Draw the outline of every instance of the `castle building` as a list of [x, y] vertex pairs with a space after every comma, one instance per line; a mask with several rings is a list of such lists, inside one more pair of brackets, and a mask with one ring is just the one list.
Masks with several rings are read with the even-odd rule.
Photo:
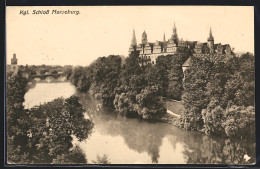
[[229, 58], [230, 56], [231, 58], [234, 54], [229, 44], [222, 45], [221, 43], [215, 44], [214, 43], [214, 37], [212, 35], [212, 31], [210, 27], [210, 31], [209, 36], [207, 40], [207, 42], [202, 43], [198, 42], [195, 47], [194, 52], [196, 52], [192, 55], [199, 56], [197, 57], [202, 56], [209, 54], [216, 55], [224, 55]]
[[131, 43], [129, 50], [129, 54], [133, 51], [139, 51], [140, 62], [142, 65], [151, 64], [156, 64], [156, 60], [158, 56], [162, 55], [166, 55], [178, 53], [181, 53], [189, 49], [190, 49], [194, 42], [179, 40], [177, 33], [177, 29], [174, 22], [173, 33], [171, 37], [171, 38], [166, 41], [165, 37], [165, 33], [163, 36], [163, 40], [161, 41], [157, 41], [153, 43], [149, 42], [148, 39], [146, 32], [144, 31], [142, 35], [141, 43], [137, 45], [136, 36], [135, 37], [135, 32], [133, 29], [133, 35]]
[[[221, 43], [215, 44], [214, 43], [214, 36], [213, 38], [211, 27], [210, 29], [209, 36], [207, 40], [207, 42], [201, 43], [202, 42], [197, 42], [194, 48], [193, 56], [202, 58], [206, 56], [216, 56], [221, 59], [224, 62], [228, 61], [229, 59], [235, 56], [235, 55], [231, 48], [229, 44], [222, 45]], [[191, 60], [190, 56], [184, 63], [182, 66], [183, 72], [187, 69], [188, 69], [191, 61]]]
[[[211, 28], [210, 27], [209, 37], [207, 38], [207, 42], [202, 43], [197, 41], [187, 41], [179, 40], [177, 32], [177, 29], [174, 22], [173, 32], [171, 38], [166, 41], [165, 39], [165, 35], [164, 33], [163, 40], [164, 41], [157, 41], [154, 43], [149, 42], [147, 36], [146, 32], [144, 31], [142, 35], [141, 43], [137, 45], [137, 41], [136, 38], [134, 29], [133, 31], [133, 35], [131, 43], [129, 50], [129, 54], [134, 51], [139, 51], [139, 57], [140, 65], [144, 65], [151, 64], [153, 65], [156, 64], [156, 60], [158, 56], [163, 55], [165, 56], [171, 54], [183, 53], [187, 51], [190, 51], [191, 55], [199, 57], [202, 57], [210, 55], [217, 55], [227, 60], [232, 57], [234, 56], [234, 54], [229, 44], [222, 45], [221, 43], [215, 44], [214, 43], [214, 37], [213, 37]], [[183, 65], [183, 69], [184, 71], [189, 67], [190, 59], [190, 57]]]
[[19, 73], [18, 72], [18, 68], [16, 55], [14, 52], [13, 57], [11, 60], [11, 71], [15, 74]]

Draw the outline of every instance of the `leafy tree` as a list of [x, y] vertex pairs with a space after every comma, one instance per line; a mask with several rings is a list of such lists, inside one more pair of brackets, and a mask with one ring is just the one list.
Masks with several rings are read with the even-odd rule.
[[186, 111], [182, 120], [181, 123], [185, 124], [184, 125], [183, 127], [187, 129], [201, 129], [203, 126], [203, 121], [201, 115], [201, 111], [206, 108], [209, 102], [209, 98], [206, 92], [206, 91], [205, 87], [209, 80], [209, 76], [213, 63], [206, 59], [203, 60], [195, 57], [191, 57], [191, 59], [190, 68], [185, 71], [185, 75], [183, 87], [184, 87], [184, 91], [182, 97]]
[[142, 69], [139, 64], [139, 52], [133, 52], [129, 55], [130, 56], [126, 58], [125, 62], [126, 62], [123, 67], [122, 70], [121, 78], [123, 78], [123, 80], [127, 80], [128, 79], [133, 75], [139, 75], [143, 72]]
[[101, 156], [97, 155], [96, 160], [96, 161], [93, 160], [92, 162], [95, 164], [110, 164], [108, 157], [105, 153], [103, 156]]
[[65, 76], [67, 76], [67, 79], [70, 79], [70, 75], [71, 77], [73, 67], [70, 65], [65, 65], [64, 67], [63, 65], [62, 71]]
[[225, 119], [222, 125], [224, 127], [225, 133], [229, 136], [241, 138], [254, 138], [255, 136], [255, 108], [252, 106], [246, 107], [233, 105], [233, 106], [227, 108], [225, 112], [224, 113], [224, 119]]
[[204, 132], [209, 135], [212, 134], [219, 135], [223, 135], [224, 133], [224, 131], [222, 125], [224, 118], [224, 111], [223, 109], [219, 104], [217, 100], [212, 100], [209, 104], [207, 108], [202, 110], [202, 117], [204, 124]]
[[121, 60], [120, 56], [115, 55], [111, 55], [106, 58], [106, 57], [99, 58], [95, 63], [95, 66], [93, 66], [93, 83], [91, 88], [92, 92], [96, 97], [101, 99], [103, 103], [109, 105], [113, 105], [113, 101], [115, 97], [115, 93], [114, 91], [117, 86], [120, 74], [121, 68]]
[[80, 146], [75, 146], [77, 147], [73, 147], [72, 151], [71, 149], [67, 154], [58, 155], [55, 159], [53, 159], [52, 163], [55, 164], [86, 164], [87, 162], [87, 160], [82, 151], [83, 150], [78, 147]]
[[140, 116], [142, 116], [143, 119], [157, 119], [166, 112], [162, 98], [159, 94], [157, 86], [149, 86], [147, 87], [141, 91], [141, 93], [136, 96], [137, 103], [137, 111]]
[[72, 72], [70, 79], [71, 83], [77, 87], [79, 81], [81, 77], [84, 73], [84, 68], [80, 66], [81, 67], [76, 67]]
[[255, 75], [254, 56], [253, 56], [248, 53], [247, 53], [238, 58], [237, 61], [238, 68], [234, 70], [234, 75], [233, 73], [225, 85], [224, 94], [224, 98], [226, 103], [234, 104], [240, 106], [253, 106], [255, 103], [254, 99], [255, 97]]
[[78, 97], [73, 96], [65, 100], [60, 98], [37, 107], [34, 107], [28, 110], [23, 108], [22, 103], [24, 100], [24, 95], [26, 91], [26, 86], [27, 82], [25, 78], [24, 79], [18, 71], [17, 76], [11, 73], [7, 75], [7, 124], [8, 142], [7, 146], [8, 159], [8, 163], [24, 164], [43, 163], [86, 163], [86, 158], [78, 148], [71, 149], [72, 147], [72, 133], [80, 141], [87, 138], [89, 134], [90, 134], [94, 124], [89, 120], [83, 118], [84, 109], [78, 101]]
[[6, 84], [6, 109], [7, 131], [7, 147], [8, 161], [11, 162], [19, 162], [20, 160], [24, 160], [26, 156], [26, 153], [24, 156], [24, 151], [26, 151], [26, 147], [22, 146], [26, 144], [27, 144], [28, 140], [27, 137], [27, 133], [26, 116], [27, 116], [23, 106], [24, 98], [25, 92], [26, 94], [27, 82], [28, 82], [26, 78], [22, 77], [21, 73], [22, 72], [18, 71], [17, 75], [12, 73], [13, 72], [8, 73], [6, 79], [7, 79]]

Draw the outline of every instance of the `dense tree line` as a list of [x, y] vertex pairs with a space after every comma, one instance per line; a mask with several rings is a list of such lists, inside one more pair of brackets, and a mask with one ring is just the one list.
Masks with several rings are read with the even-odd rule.
[[[112, 55], [107, 57], [103, 57], [98, 59], [88, 67], [81, 67], [75, 68], [72, 72], [71, 81], [79, 90], [85, 92], [90, 91], [96, 98], [100, 98], [103, 103], [114, 107], [118, 113], [127, 116], [137, 116], [146, 119], [159, 119], [165, 112], [165, 106], [162, 97], [183, 101], [186, 111], [177, 123], [178, 126], [186, 129], [199, 130], [209, 134], [225, 134], [229, 136], [243, 136], [247, 134], [253, 135], [254, 133], [254, 67], [254, 57], [247, 53], [239, 57], [233, 57], [229, 60], [220, 55], [210, 55], [203, 57], [199, 57], [191, 56], [191, 60], [190, 67], [183, 74], [182, 66], [191, 54], [189, 53], [177, 54], [157, 57], [155, 66], [148, 65], [144, 66], [139, 66], [139, 52], [132, 52], [126, 60], [124, 65], [122, 66], [120, 57]], [[248, 132], [242, 132], [247, 127]], [[243, 123], [242, 118], [246, 119]]]
[[30, 109], [24, 109], [23, 104], [27, 81], [18, 71], [17, 75], [11, 73], [7, 75], [7, 98], [6, 102], [7, 126], [7, 159], [8, 163], [23, 164], [39, 164], [62, 163], [60, 164], [69, 163], [85, 163], [88, 161], [79, 147], [73, 147], [72, 142], [72, 134], [80, 141], [87, 138], [93, 127], [92, 121], [83, 118], [83, 114], [84, 110], [79, 102], [78, 97], [74, 96], [67, 99], [59, 98], [51, 102], [46, 103], [37, 107], [34, 107]]
[[79, 91], [84, 92], [88, 91], [97, 98], [101, 99], [103, 103], [114, 107], [118, 113], [127, 116], [135, 116], [151, 120], [160, 118], [166, 111], [162, 96], [178, 100], [180, 100], [183, 88], [182, 83], [183, 74], [182, 69], [182, 65], [188, 57], [188, 54], [181, 54], [162, 56], [158, 57], [156, 66], [149, 65], [145, 66], [141, 66], [139, 63], [139, 52], [132, 52], [122, 65], [120, 56], [111, 55], [107, 57], [100, 57], [88, 67], [76, 67], [72, 72], [70, 80], [76, 86]]
[[162, 84], [162, 90], [161, 92], [162, 96], [172, 99], [179, 100], [181, 100], [182, 93], [183, 89], [182, 78], [183, 80], [183, 75], [182, 66], [191, 54], [187, 52], [186, 53], [170, 55], [163, 56], [159, 56], [156, 61], [156, 67], [159, 73], [160, 77], [159, 82], [163, 83]]
[[209, 56], [204, 58], [192, 57], [190, 68], [185, 72], [184, 85], [184, 89], [182, 97], [186, 110], [186, 111], [182, 116], [178, 125], [186, 129], [201, 130], [208, 134], [214, 134], [241, 137], [254, 136], [254, 118], [255, 111], [254, 107], [255, 105], [254, 100], [255, 80], [254, 61], [254, 57], [248, 53], [238, 57], [234, 57], [225, 62], [224, 63], [220, 56]]

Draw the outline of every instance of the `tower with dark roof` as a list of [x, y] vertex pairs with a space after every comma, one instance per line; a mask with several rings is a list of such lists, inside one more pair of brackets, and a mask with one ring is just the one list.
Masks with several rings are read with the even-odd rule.
[[16, 55], [14, 52], [13, 57], [11, 60], [11, 71], [16, 74], [17, 74], [18, 70], [18, 68]]
[[142, 44], [145, 45], [147, 44], [148, 40], [147, 39], [147, 35], [145, 31], [144, 31], [142, 35]]
[[212, 35], [212, 31], [210, 26], [210, 29], [209, 36], [207, 40], [208, 48], [210, 49], [210, 53], [213, 53], [214, 51], [214, 37]]
[[171, 39], [178, 47], [179, 38], [178, 40], [177, 29], [174, 21], [173, 33]]
[[135, 34], [135, 30], [133, 28], [133, 32], [131, 44], [129, 48], [129, 54], [134, 51], [136, 50], [137, 46], [137, 42]]
[[136, 37], [135, 34], [135, 30], [133, 30], [133, 34], [131, 44], [131, 46], [136, 47], [137, 45]]

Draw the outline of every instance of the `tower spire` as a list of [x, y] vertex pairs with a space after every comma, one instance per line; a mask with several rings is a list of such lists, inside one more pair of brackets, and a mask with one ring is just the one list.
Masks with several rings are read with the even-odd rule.
[[209, 38], [208, 36], [208, 41], [214, 41], [214, 37], [212, 35], [212, 30], [210, 26]]
[[177, 29], [175, 23], [174, 21], [173, 34], [177, 34]]
[[172, 42], [173, 40], [174, 42], [178, 47], [179, 38], [178, 40], [177, 29], [174, 21], [173, 33], [171, 38]]
[[167, 41], [165, 39], [165, 34], [164, 32], [163, 41], [163, 42]]
[[135, 30], [133, 28], [133, 34], [131, 44], [133, 46], [137, 46], [137, 43], [135, 34]]
[[209, 49], [210, 49], [210, 53], [214, 53], [214, 37], [212, 35], [212, 31], [210, 26], [209, 38], [208, 36], [208, 43], [207, 41], [208, 45]]

